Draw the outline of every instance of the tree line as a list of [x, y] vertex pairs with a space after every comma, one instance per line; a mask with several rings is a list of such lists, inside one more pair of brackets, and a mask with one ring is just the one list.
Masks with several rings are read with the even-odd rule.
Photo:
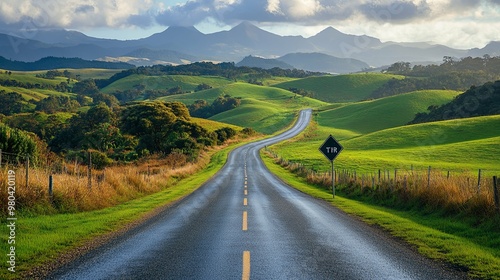
[[489, 82], [479, 87], [473, 86], [468, 90], [462, 94], [458, 95], [455, 99], [448, 103], [441, 106], [430, 106], [428, 113], [418, 113], [410, 123], [411, 124], [463, 118], [492, 115], [500, 114], [500, 80], [493, 82]]
[[170, 75], [206, 76], [218, 76], [230, 79], [236, 79], [247, 75], [274, 76], [298, 78], [302, 78], [315, 75], [321, 75], [324, 73], [306, 71], [297, 69], [285, 69], [277, 68], [267, 69], [247, 67], [238, 67], [232, 62], [215, 63], [209, 62], [196, 62], [191, 64], [174, 66], [170, 65], [165, 65], [143, 66], [132, 69], [125, 70], [112, 76], [108, 79], [99, 79], [95, 81], [98, 88], [103, 88], [118, 80], [134, 74], [153, 76]]
[[500, 79], [500, 56], [492, 57], [487, 55], [475, 58], [469, 57], [458, 59], [450, 57], [444, 57], [442, 65], [415, 65], [412, 67], [410, 62], [398, 62], [393, 64], [382, 72], [404, 75], [406, 79], [392, 79], [381, 87], [372, 92], [370, 98], [378, 98], [400, 94], [420, 90], [433, 89], [466, 90], [472, 85], [479, 86], [488, 82]]
[[171, 153], [180, 153], [186, 155], [190, 160], [195, 160], [203, 148], [216, 145], [220, 145], [237, 134], [234, 129], [226, 127], [211, 132], [192, 121], [188, 109], [182, 102], [138, 102], [122, 106], [111, 108], [104, 103], [92, 106], [86, 111], [80, 111], [69, 118], [61, 113], [55, 114], [48, 114], [41, 112], [14, 116], [6, 120], [2, 126], [4, 135], [13, 135], [10, 131], [17, 131], [25, 138], [17, 137], [32, 146], [29, 150], [22, 145], [10, 144], [13, 140], [5, 136], [0, 138], [0, 148], [5, 147], [4, 151], [19, 153], [39, 154], [46, 149], [32, 148], [35, 143], [43, 143], [47, 150], [70, 159], [79, 158], [84, 158], [88, 150], [93, 151], [94, 164], [98, 167], [103, 167], [115, 161], [133, 161], [152, 154], [167, 155]]

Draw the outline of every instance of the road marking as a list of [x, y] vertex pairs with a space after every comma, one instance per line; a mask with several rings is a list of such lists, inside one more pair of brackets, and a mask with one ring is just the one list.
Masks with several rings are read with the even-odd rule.
[[244, 191], [244, 195], [248, 195], [248, 190], [245, 189]]
[[244, 251], [243, 254], [243, 265], [242, 276], [242, 280], [249, 280], [250, 278], [250, 251]]
[[244, 211], [243, 214], [243, 220], [242, 229], [243, 231], [247, 231], [248, 227], [247, 220], [248, 220], [248, 216], [247, 211]]
[[248, 205], [248, 201], [247, 198], [244, 198], [243, 203], [244, 206], [247, 206]]

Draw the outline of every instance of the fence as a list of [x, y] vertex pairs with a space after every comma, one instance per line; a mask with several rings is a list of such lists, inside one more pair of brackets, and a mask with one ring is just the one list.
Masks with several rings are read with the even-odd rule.
[[[468, 212], [475, 215], [489, 215], [500, 214], [500, 197], [497, 176], [489, 177], [484, 176], [484, 171], [479, 169], [477, 173], [443, 171], [429, 167], [424, 170], [417, 170], [410, 166], [407, 170], [403, 169], [378, 169], [370, 173], [360, 173], [355, 170], [336, 170], [334, 176], [337, 189], [350, 196], [370, 196], [386, 202], [392, 200], [394, 204], [416, 203], [420, 206], [429, 207], [452, 213]], [[330, 189], [332, 184], [331, 180], [332, 176], [331, 172], [318, 172], [296, 162], [291, 162], [270, 151], [266, 151], [278, 164], [303, 177], [310, 183]]]
[[[182, 154], [173, 154], [160, 158], [152, 158], [143, 162], [111, 166], [104, 169], [92, 169], [91, 160], [83, 162], [77, 160], [66, 162], [59, 159], [43, 166], [36, 166], [28, 157], [4, 153], [0, 166], [0, 193], [4, 193], [7, 188], [7, 175], [10, 170], [15, 171], [16, 181], [16, 204], [19, 208], [40, 213], [72, 212], [94, 210], [116, 205], [123, 202], [157, 192], [170, 186], [177, 180], [194, 173], [208, 163], [210, 157], [203, 153], [197, 162], [188, 162], [186, 156]], [[0, 199], [0, 205], [7, 205], [7, 196], [3, 195]], [[6, 213], [0, 212], [0, 216]]]

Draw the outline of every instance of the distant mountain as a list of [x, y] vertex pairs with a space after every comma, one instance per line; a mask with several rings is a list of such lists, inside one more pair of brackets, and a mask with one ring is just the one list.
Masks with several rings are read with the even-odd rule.
[[186, 64], [200, 60], [197, 57], [175, 51], [167, 50], [153, 50], [146, 48], [140, 48], [126, 54], [124, 56], [137, 58], [142, 59], [146, 59], [150, 60], [150, 64], [170, 64], [174, 65], [181, 64]]
[[89, 68], [112, 69], [126, 69], [133, 68], [134, 65], [126, 63], [117, 63], [98, 61], [90, 61], [84, 60], [80, 58], [67, 58], [47, 57], [39, 60], [35, 62], [31, 62], [13, 61], [0, 56], [0, 69], [18, 71], [25, 71], [48, 70], [66, 68], [76, 69]]
[[327, 27], [327, 28], [315, 35], [307, 39], [308, 41], [314, 45], [317, 51], [326, 53], [337, 57], [348, 58], [353, 57], [353, 54], [381, 46], [382, 42], [376, 38], [364, 35], [361, 36], [345, 34], [332, 27]]
[[259, 57], [251, 56], [247, 56], [241, 61], [235, 65], [239, 67], [243, 66], [250, 67], [255, 67], [265, 69], [271, 69], [277, 67], [277, 68], [286, 69], [294, 69], [295, 67], [282, 61], [275, 59], [267, 59]]
[[310, 71], [315, 71], [331, 73], [344, 73], [357, 72], [369, 68], [368, 64], [359, 60], [348, 58], [340, 58], [320, 53], [291, 53], [293, 54], [288, 54], [277, 59], [291, 65], [296, 68], [305, 70]]
[[500, 56], [500, 41], [492, 41], [483, 48], [481, 49], [476, 48], [469, 50], [469, 55], [475, 57], [481, 57], [487, 54], [491, 56]]
[[[298, 36], [282, 36], [263, 30], [248, 22], [243, 22], [229, 30], [205, 34], [193, 27], [171, 26], [162, 32], [137, 40], [116, 40], [93, 38], [79, 32], [62, 30], [38, 30], [28, 36], [22, 33], [0, 34], [0, 55], [10, 59], [24, 61], [34, 61], [48, 56], [69, 57], [78, 57], [89, 60], [97, 59], [134, 62], [138, 65], [159, 63], [180, 63], [184, 61], [202, 60], [223, 61], [240, 61], [249, 55], [270, 58], [282, 57], [288, 54], [305, 53], [320, 53], [344, 59], [348, 58], [363, 61], [374, 68], [400, 61], [412, 62], [429, 61], [441, 62], [444, 56], [461, 57], [472, 55], [481, 56], [488, 54], [495, 56], [500, 54], [500, 42], [492, 42], [482, 49], [462, 50], [426, 43], [410, 43], [382, 42], [376, 38], [364, 35], [360, 36], [342, 33], [331, 26], [309, 38]], [[314, 71], [324, 71], [324, 66], [316, 67], [311, 63], [307, 66]], [[334, 72], [349, 72], [352, 70], [345, 68]]]
[[386, 43], [376, 48], [370, 48], [357, 52], [353, 52], [351, 57], [364, 61], [372, 66], [388, 65], [388, 62], [392, 61], [392, 63], [401, 61], [408, 62], [414, 62], [427, 61], [442, 62], [444, 56], [459, 57], [467, 56], [467, 51], [463, 50], [459, 50], [440, 45], [433, 45], [422, 43], [420, 48], [412, 44], [408, 46], [408, 45], [390, 42], [391, 43]]

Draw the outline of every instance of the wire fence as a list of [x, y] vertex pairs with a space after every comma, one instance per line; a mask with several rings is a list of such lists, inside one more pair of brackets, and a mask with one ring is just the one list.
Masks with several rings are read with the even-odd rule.
[[[334, 172], [335, 187], [350, 196], [370, 196], [381, 201], [391, 201], [395, 204], [401, 205], [415, 203], [420, 206], [452, 213], [460, 213], [467, 212], [474, 215], [500, 215], [500, 197], [497, 176], [484, 176], [484, 171], [480, 169], [476, 172], [454, 172], [435, 169], [430, 166], [425, 169], [416, 169], [411, 166], [407, 169], [378, 169], [371, 173], [361, 172], [354, 170], [341, 169]], [[283, 158], [271, 151], [266, 151], [267, 155], [274, 159], [276, 163], [298, 175], [305, 178], [308, 182], [332, 191], [332, 172], [318, 172], [298, 162], [293, 162]]]

